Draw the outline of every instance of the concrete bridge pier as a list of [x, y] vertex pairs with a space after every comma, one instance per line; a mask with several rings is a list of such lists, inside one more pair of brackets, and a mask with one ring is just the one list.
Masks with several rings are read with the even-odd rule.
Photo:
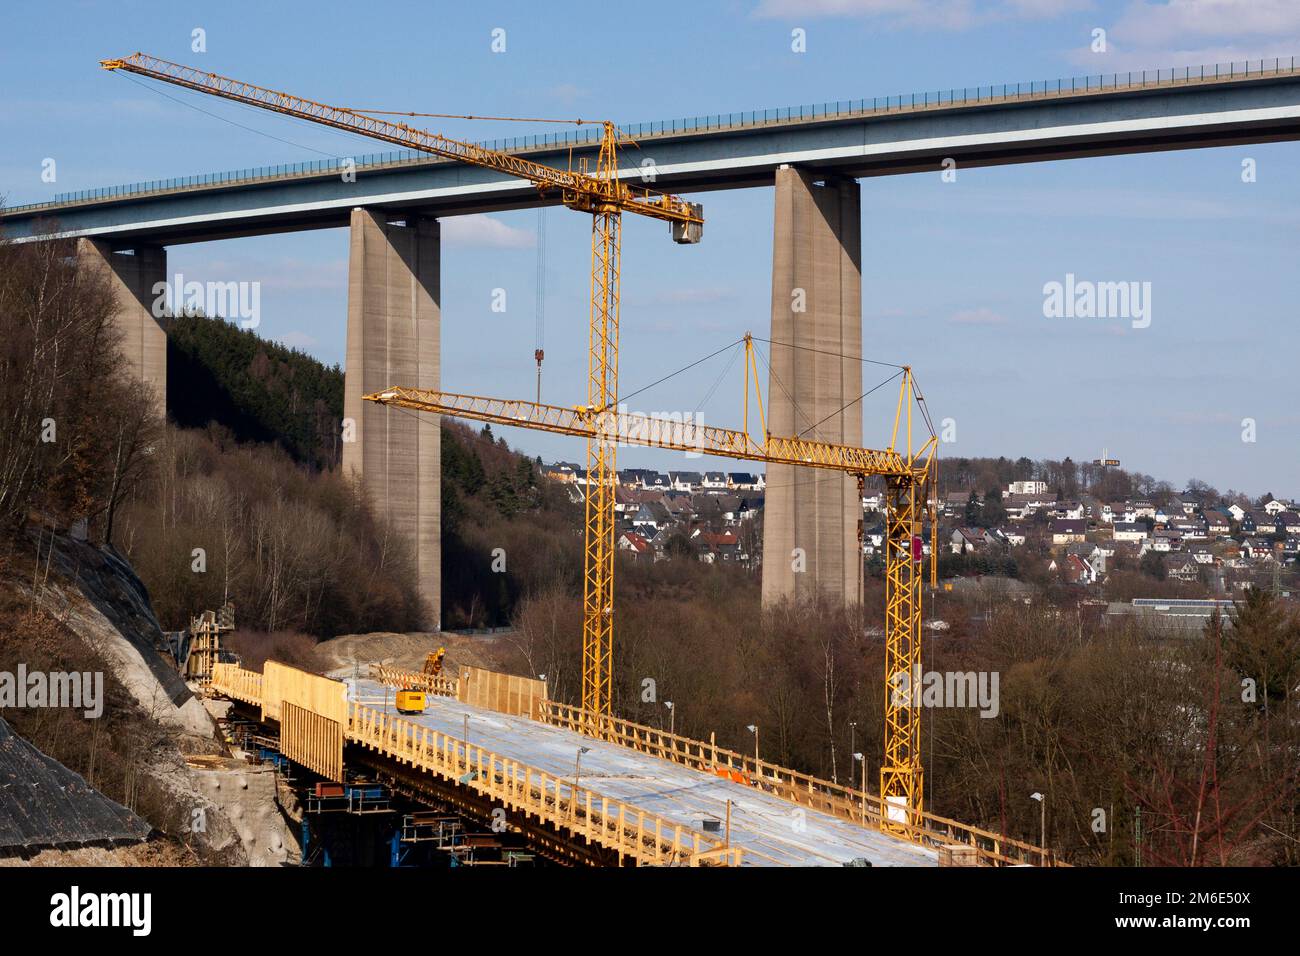
[[77, 242], [77, 257], [107, 277], [118, 303], [115, 325], [121, 335], [120, 346], [130, 374], [150, 387], [153, 391], [155, 412], [162, 418], [166, 412], [167, 347], [166, 335], [153, 313], [156, 284], [167, 282], [167, 253], [163, 246], [142, 244], [130, 249], [115, 251], [108, 242], [81, 237]]
[[[776, 171], [768, 426], [773, 434], [800, 436], [831, 443], [862, 445], [862, 366], [860, 191], [857, 181], [783, 165]], [[765, 605], [817, 596], [831, 601], [852, 603], [859, 599], [861, 560], [857, 532], [862, 509], [855, 479], [847, 475], [785, 465], [768, 465], [764, 519], [762, 598]]]
[[347, 335], [345, 371], [343, 473], [358, 476], [379, 520], [383, 521], [414, 551], [420, 592], [430, 607], [429, 627], [437, 629], [441, 621], [440, 502], [440, 425], [437, 417], [362, 401], [362, 396], [394, 384], [435, 389], [440, 385], [440, 228], [436, 219], [413, 216], [402, 219], [379, 210], [356, 208], [351, 213]]

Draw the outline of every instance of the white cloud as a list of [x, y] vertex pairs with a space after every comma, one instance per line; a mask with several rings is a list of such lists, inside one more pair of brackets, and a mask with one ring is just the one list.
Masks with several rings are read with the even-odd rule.
[[1184, 42], [1189, 38], [1211, 38], [1221, 43], [1232, 38], [1253, 37], [1276, 38], [1281, 34], [1300, 32], [1300, 4], [1293, 0], [1167, 0], [1160, 2], [1140, 1], [1130, 5], [1110, 33], [1118, 41], [1135, 46], [1165, 46]]
[[958, 311], [951, 316], [949, 321], [955, 324], [991, 326], [1007, 324], [1008, 320], [1004, 315], [986, 307]]
[[486, 214], [448, 217], [442, 220], [442, 240], [472, 247], [505, 248], [532, 248], [535, 244], [535, 235], [532, 231], [510, 226]]
[[1107, 29], [1108, 51], [1099, 55], [1085, 46], [1071, 52], [1070, 60], [1095, 72], [1107, 72], [1216, 64], [1278, 58], [1289, 61], [1300, 47], [1300, 3], [1295, 0], [1132, 0], [1116, 22], [1102, 25]]

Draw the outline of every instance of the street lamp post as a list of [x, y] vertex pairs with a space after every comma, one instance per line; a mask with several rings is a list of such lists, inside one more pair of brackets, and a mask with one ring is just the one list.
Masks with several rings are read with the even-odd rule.
[[571, 813], [576, 818], [577, 796], [577, 792], [579, 788], [580, 778], [580, 766], [581, 756], [586, 753], [590, 752], [590, 748], [583, 746], [577, 748], [575, 759], [575, 777], [572, 800], [571, 801]]
[[1044, 865], [1046, 864], [1047, 857], [1046, 836], [1046, 799], [1044, 794], [1040, 792], [1035, 792], [1030, 795], [1031, 799], [1038, 801], [1040, 804], [1040, 846], [1042, 849]]
[[754, 735], [755, 771], [757, 776], [761, 777], [759, 749], [759, 727], [755, 724], [747, 725], [747, 729]]
[[675, 709], [673, 701], [663, 701], [670, 714], [670, 734], [675, 736]]
[[862, 814], [862, 821], [865, 826], [866, 820], [867, 792], [867, 768], [863, 752], [854, 752], [851, 758], [861, 764]]

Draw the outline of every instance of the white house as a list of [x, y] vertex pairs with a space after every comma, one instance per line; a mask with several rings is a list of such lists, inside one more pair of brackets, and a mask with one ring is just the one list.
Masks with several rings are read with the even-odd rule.
[[1032, 481], [1018, 481], [1012, 482], [1008, 485], [1007, 490], [1009, 494], [1042, 495], [1047, 493], [1047, 483], [1044, 481], [1030, 480]]
[[1113, 525], [1113, 540], [1117, 541], [1138, 542], [1146, 540], [1150, 535], [1145, 524], [1137, 522], [1117, 521]]

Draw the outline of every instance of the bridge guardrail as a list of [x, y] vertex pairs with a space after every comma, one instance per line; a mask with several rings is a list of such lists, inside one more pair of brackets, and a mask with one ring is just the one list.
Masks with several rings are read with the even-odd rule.
[[369, 665], [369, 677], [383, 684], [406, 689], [419, 689], [438, 696], [458, 697], [458, 682], [456, 678], [451, 678], [440, 675], [432, 675], [421, 672], [403, 670], [391, 666], [373, 663]]
[[[829, 102], [622, 125], [618, 128], [632, 139], [748, 128], [803, 121], [812, 122], [989, 104], [1249, 80], [1297, 74], [1296, 57], [1262, 59], [1153, 70], [1117, 72], [1030, 82], [995, 84]], [[186, 189], [231, 186], [338, 174], [350, 161], [356, 170], [376, 171], [408, 165], [446, 162], [412, 150], [401, 150], [203, 174], [57, 194], [53, 200], [10, 207], [4, 213], [30, 213], [42, 209], [168, 193]], [[552, 134], [518, 136], [481, 142], [476, 145], [508, 153], [596, 145], [600, 140], [599, 128]]]
[[739, 865], [742, 855], [741, 848], [729, 847], [699, 831], [594, 792], [582, 786], [487, 750], [480, 746], [354, 702], [350, 705], [348, 739], [488, 796], [492, 800], [615, 850], [620, 855], [648, 865]]
[[[491, 799], [616, 851], [619, 855], [647, 865], [739, 866], [744, 851], [695, 830], [462, 740], [350, 701], [345, 739], [487, 795]], [[216, 664], [210, 690], [257, 706], [262, 704], [263, 676], [234, 664]]]
[[236, 663], [214, 663], [210, 688], [227, 696], [250, 704], [260, 706], [262, 702], [262, 689], [263, 677], [260, 673], [244, 669]]
[[[883, 803], [876, 795], [764, 761], [702, 741], [614, 717], [598, 715], [558, 701], [546, 701], [542, 710], [544, 723], [577, 731], [699, 770], [713, 773], [763, 790], [788, 801], [872, 828], [880, 829]], [[907, 830], [914, 843], [939, 848], [953, 844], [971, 846], [985, 865], [1062, 865], [1049, 850], [924, 811], [920, 812], [920, 824], [890, 820], [890, 828]]]

